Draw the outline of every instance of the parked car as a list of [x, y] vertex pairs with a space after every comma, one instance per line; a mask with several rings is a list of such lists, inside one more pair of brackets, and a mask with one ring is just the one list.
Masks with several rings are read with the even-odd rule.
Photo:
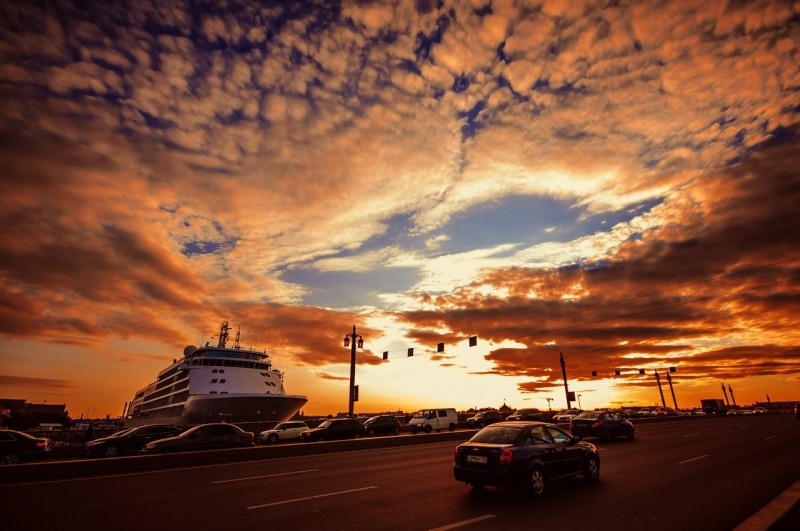
[[40, 457], [47, 454], [50, 450], [49, 439], [45, 438], [34, 437], [26, 433], [13, 430], [0, 430], [0, 464], [4, 465], [9, 464], [16, 464], [24, 460]]
[[540, 422], [506, 421], [493, 424], [482, 429], [467, 442], [460, 445], [455, 449], [454, 466], [454, 476], [457, 481], [465, 482], [476, 488], [491, 486], [529, 489], [534, 496], [541, 496], [545, 491], [549, 481], [575, 475], [583, 475], [588, 481], [596, 481], [600, 474], [600, 460], [596, 447], [590, 443], [581, 441], [555, 425]]
[[766, 414], [769, 412], [768, 411], [765, 407], [761, 406], [757, 406], [752, 409], [753, 413], [758, 414]]
[[423, 431], [429, 433], [434, 430], [438, 432], [443, 429], [447, 429], [450, 431], [454, 431], [458, 422], [458, 417], [455, 408], [442, 408], [438, 409], [429, 409], [421, 410], [415, 413], [409, 422], [409, 429], [413, 435], [419, 431]]
[[398, 419], [393, 415], [379, 415], [367, 419], [363, 424], [366, 434], [370, 436], [378, 434], [399, 434], [401, 425]]
[[561, 412], [554, 416], [554, 422], [565, 423], [569, 422], [583, 411], [579, 409], [569, 409]]
[[181, 433], [184, 429], [171, 425], [147, 425], [119, 431], [109, 436], [89, 441], [84, 446], [84, 454], [88, 457], [114, 457], [122, 455], [138, 453], [143, 448], [145, 444], [151, 441], [175, 436]]
[[251, 432], [247, 432], [232, 424], [222, 423], [213, 423], [209, 424], [203, 424], [193, 427], [178, 435], [149, 442], [139, 452], [145, 454], [185, 451], [231, 448], [254, 446], [255, 435]]
[[308, 430], [309, 426], [303, 421], [288, 421], [277, 424], [274, 428], [260, 432], [258, 438], [258, 443], [273, 443], [285, 440], [295, 440], [299, 439], [302, 432]]
[[502, 421], [503, 419], [499, 413], [495, 411], [484, 411], [476, 413], [473, 417], [468, 418], [466, 422], [468, 427], [473, 428], [482, 428], [490, 424]]
[[330, 419], [323, 422], [317, 427], [303, 431], [300, 435], [300, 439], [305, 442], [341, 439], [359, 438], [365, 435], [366, 431], [363, 425], [355, 419], [349, 418], [340, 418], [338, 419]]
[[528, 408], [524, 409], [521, 409], [510, 415], [505, 419], [508, 421], [522, 420], [525, 421], [541, 421], [543, 417], [542, 413], [539, 409], [533, 408]]
[[593, 411], [589, 412], [583, 412], [571, 420], [570, 425], [570, 431], [572, 435], [582, 439], [588, 437], [595, 437], [602, 438], [607, 441], [612, 441], [618, 436], [624, 436], [631, 440], [635, 438], [635, 427], [629, 420], [625, 419], [619, 414], [615, 412], [605, 411]]
[[651, 412], [651, 416], [676, 416], [679, 414], [675, 409], [666, 407], [658, 408]]

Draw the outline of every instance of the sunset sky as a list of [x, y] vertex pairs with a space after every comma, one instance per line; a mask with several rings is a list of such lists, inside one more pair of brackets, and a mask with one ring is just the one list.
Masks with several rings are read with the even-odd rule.
[[[223, 320], [241, 328], [243, 344], [268, 350], [290, 393], [308, 395], [307, 415], [347, 411], [350, 351], [342, 341], [355, 325], [365, 344], [358, 354], [359, 412], [437, 407], [529, 407], [563, 409], [566, 405], [558, 353], [565, 356], [570, 386], [585, 407], [661, 404], [654, 374], [674, 365], [673, 382], [679, 407], [697, 407], [701, 398], [723, 398], [721, 385], [732, 386], [737, 404], [800, 399], [800, 3], [772, 1], [493, 1], [299, 2], [33, 2], [0, 2], [0, 397], [66, 403], [71, 416], [120, 416], [125, 403], [189, 345], [209, 342]], [[667, 406], [674, 405], [663, 377]]]

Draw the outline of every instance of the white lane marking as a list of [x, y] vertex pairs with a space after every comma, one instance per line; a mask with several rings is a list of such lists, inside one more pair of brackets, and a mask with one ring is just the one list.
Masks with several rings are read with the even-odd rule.
[[680, 461], [676, 464], [684, 464], [699, 460], [706, 458], [710, 456], [710, 454], [705, 454], [700, 456]]
[[769, 440], [777, 437], [777, 435], [774, 435], [766, 437], [765, 436], [764, 440]]
[[305, 470], [265, 475], [249, 477], [238, 478], [225, 480], [213, 481], [212, 484], [219, 484], [250, 480], [259, 479], [282, 476], [307, 473], [311, 472], [315, 472], [320, 469], [308, 469], [310, 470]]
[[322, 494], [318, 495], [292, 499], [246, 507], [249, 510], [262, 508], [286, 504], [315, 499], [339, 495], [363, 491], [379, 488], [376, 486], [369, 486], [371, 487], [366, 487]]
[[[7, 487], [33, 486], [47, 484], [53, 484], [73, 482], [91, 481], [154, 474], [213, 468], [239, 466], [250, 466], [254, 464], [271, 462], [295, 460], [301, 459], [305, 460], [311, 457], [346, 454], [390, 451], [399, 449], [412, 447], [418, 445], [409, 445], [407, 446], [399, 446], [348, 451], [343, 451], [270, 458], [203, 465], [188, 466], [172, 468], [156, 469], [147, 471], [133, 472], [95, 476], [70, 478], [50, 480], [38, 480], [13, 483], [0, 483], [0, 489]], [[453, 447], [453, 441], [444, 441], [433, 443], [422, 443], [428, 448], [443, 446]], [[36, 463], [37, 466], [45, 466], [53, 462]], [[134, 459], [137, 457], [133, 456], [120, 459]]]
[[685, 434], [681, 437], [690, 437], [700, 435], [700, 432], [696, 432], [696, 433]]
[[468, 525], [493, 518], [497, 516], [493, 514], [488, 514], [486, 515], [467, 520], [451, 524], [441, 527], [431, 529], [430, 531], [445, 531]]

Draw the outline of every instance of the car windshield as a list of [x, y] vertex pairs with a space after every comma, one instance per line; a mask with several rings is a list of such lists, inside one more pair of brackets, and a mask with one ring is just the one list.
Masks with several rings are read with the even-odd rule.
[[500, 426], [492, 425], [482, 430], [470, 439], [470, 442], [488, 443], [497, 444], [511, 444], [515, 440], [521, 429], [518, 427]]
[[114, 433], [109, 436], [110, 437], [121, 437], [135, 430], [132, 428], [128, 428]]
[[586, 412], [578, 415], [577, 415], [576, 419], [596, 419], [600, 417], [602, 413], [603, 412]]
[[277, 425], [272, 429], [278, 430], [285, 429], [289, 427], [290, 427], [290, 425], [285, 423], [281, 423]]
[[333, 424], [331, 420], [327, 420], [323, 422], [317, 427], [323, 428], [327, 428], [331, 426]]
[[413, 418], [427, 418], [428, 414], [428, 411], [426, 410], [416, 412], [413, 416]]

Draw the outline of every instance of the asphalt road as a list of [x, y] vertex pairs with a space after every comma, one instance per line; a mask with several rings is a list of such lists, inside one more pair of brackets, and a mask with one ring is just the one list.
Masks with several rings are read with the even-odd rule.
[[157, 530], [260, 530], [275, 529], [418, 530], [462, 528], [466, 530], [544, 529], [731, 530], [761, 509], [800, 478], [800, 422], [793, 417], [764, 415], [705, 419], [691, 422], [639, 423], [636, 441], [597, 442], [602, 460], [600, 483], [590, 484], [577, 477], [553, 484], [544, 499], [532, 500], [524, 493], [490, 488], [478, 492], [452, 479], [453, 442], [337, 453], [101, 477], [9, 485], [0, 485], [1, 527], [7, 531], [48, 529]]

